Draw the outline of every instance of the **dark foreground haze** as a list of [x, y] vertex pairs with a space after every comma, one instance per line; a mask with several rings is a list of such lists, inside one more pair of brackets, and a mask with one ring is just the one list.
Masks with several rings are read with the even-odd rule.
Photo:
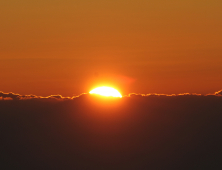
[[222, 169], [222, 163], [221, 137], [222, 127], [222, 97], [214, 95], [204, 96], [193, 95], [171, 96], [148, 96], [144, 97], [134, 95], [120, 99], [110, 98], [102, 98], [86, 95], [70, 100], [44, 99], [14, 100], [4, 100], [0, 101], [0, 120], [1, 138], [0, 142], [1, 162], [2, 169], [73, 169], [86, 170], [133, 169], [149, 169], [153, 170], [160, 169]]

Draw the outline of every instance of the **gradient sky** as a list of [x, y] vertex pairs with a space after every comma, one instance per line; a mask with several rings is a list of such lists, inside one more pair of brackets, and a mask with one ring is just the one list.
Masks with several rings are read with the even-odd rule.
[[215, 92], [222, 89], [222, 0], [179, 0], [171, 0], [167, 1], [161, 0], [152, 1], [142, 0], [114, 0], [110, 1], [94, 0], [83, 0], [79, 1], [73, 0], [19, 0], [0, 1], [0, 91], [27, 94], [43, 95], [60, 94], [66, 96], [87, 92], [98, 85], [110, 85], [117, 88], [124, 94], [133, 93], [165, 93], [170, 94], [175, 93], [194, 92], [203, 94]]

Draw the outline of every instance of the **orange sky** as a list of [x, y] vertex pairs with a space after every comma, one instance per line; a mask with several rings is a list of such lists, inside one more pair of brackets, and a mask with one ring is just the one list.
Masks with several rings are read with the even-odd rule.
[[117, 0], [107, 1], [97, 0], [93, 1], [87, 0], [78, 1], [72, 0], [37, 0], [23, 0], [19, 1], [10, 0], [0, 2], [0, 19], [1, 23], [0, 30], [0, 91], [24, 94], [32, 94], [45, 96], [53, 94], [60, 94], [66, 96], [86, 92], [99, 85], [112, 85], [125, 94], [134, 92], [139, 93], [182, 93], [186, 92], [207, 94], [222, 89], [222, 1], [216, 0], [183, 0], [179, 1], [173, 0], [166, 1], [162, 0], [151, 1], [143, 0]]

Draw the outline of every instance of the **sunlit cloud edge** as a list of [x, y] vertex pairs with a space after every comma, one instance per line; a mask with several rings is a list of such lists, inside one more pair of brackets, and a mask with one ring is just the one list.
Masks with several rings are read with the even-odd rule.
[[[29, 95], [23, 95], [16, 93], [11, 92], [7, 93], [0, 91], [0, 100], [31, 100], [29, 99], [37, 100], [41, 99], [50, 100], [73, 100], [77, 98], [80, 98], [84, 96], [91, 96], [93, 97], [95, 95], [91, 95], [88, 93], [83, 93], [79, 95], [75, 96], [68, 97], [64, 97], [61, 95], [60, 94], [47, 96], [39, 96], [31, 94]], [[154, 96], [158, 97], [163, 96], [169, 97], [178, 96], [213, 96], [222, 97], [222, 90], [220, 90], [214, 93], [210, 94], [208, 94], [204, 95], [195, 93], [189, 93], [171, 94], [166, 94], [150, 93], [146, 94], [136, 93], [131, 93], [127, 95], [123, 95], [122, 98], [127, 98], [146, 97], [150, 97]]]

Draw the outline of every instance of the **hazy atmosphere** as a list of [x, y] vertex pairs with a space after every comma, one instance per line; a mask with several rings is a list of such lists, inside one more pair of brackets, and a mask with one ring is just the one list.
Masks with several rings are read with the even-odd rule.
[[176, 94], [185, 92], [207, 94], [220, 90], [222, 86], [222, 45], [222, 1], [216, 0], [211, 0], [202, 1], [198, 0], [178, 1], [174, 0], [166, 1], [161, 0], [153, 1], [147, 1], [143, 0], [131, 1], [122, 0], [106, 1], [97, 0], [93, 1], [86, 0], [78, 1], [74, 0], [56, 1], [47, 0], [41, 1], [16, 0], [0, 1], [0, 18], [1, 22], [0, 33], [0, 76], [1, 82], [0, 86], [2, 91], [23, 94], [31, 94], [47, 96], [54, 94], [59, 94], [67, 96], [77, 95], [86, 92], [99, 85], [112, 85], [119, 89], [123, 94], [133, 93], [155, 93]]
[[114, 0], [110, 1], [94, 0], [43, 0], [6, 0], [0, 2], [0, 157], [0, 166], [2, 170], [133, 170], [222, 170], [221, 154], [222, 110], [222, 0], [167, 0]]

